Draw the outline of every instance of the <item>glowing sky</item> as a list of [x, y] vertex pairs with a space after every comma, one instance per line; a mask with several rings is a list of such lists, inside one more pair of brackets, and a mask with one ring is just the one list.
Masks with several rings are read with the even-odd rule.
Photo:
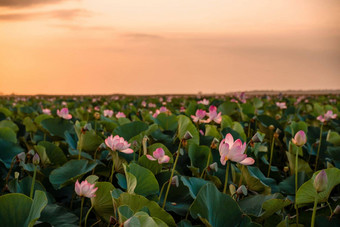
[[116, 93], [139, 94], [176, 93], [221, 93], [246, 90], [327, 89], [340, 89], [340, 1], [336, 0], [237, 0], [99, 0], [0, 0], [0, 92], [4, 94], [107, 94]]

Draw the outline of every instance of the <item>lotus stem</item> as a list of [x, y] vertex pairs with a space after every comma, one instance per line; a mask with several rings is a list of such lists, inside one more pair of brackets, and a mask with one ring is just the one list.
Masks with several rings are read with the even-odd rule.
[[207, 161], [206, 166], [202, 172], [201, 176], [200, 177], [202, 178], [204, 174], [207, 170], [208, 168], [211, 155], [211, 152], [209, 151], [208, 157]]
[[180, 148], [182, 143], [182, 140], [180, 140], [177, 152], [176, 157], [172, 170], [169, 180], [169, 182], [166, 192], [164, 199], [162, 208], [164, 209], [166, 202], [169, 191], [171, 186], [171, 182], [175, 169], [179, 156], [180, 152]]
[[312, 216], [311, 223], [311, 227], [314, 227], [315, 223], [316, 210], [318, 201], [318, 197], [316, 196], [315, 195], [314, 204]]
[[88, 216], [93, 208], [93, 206], [91, 206], [87, 213], [85, 217], [85, 227], [87, 226], [87, 220]]
[[82, 197], [81, 200], [81, 205], [80, 216], [79, 223], [79, 227], [81, 227], [82, 217], [83, 207], [84, 201], [84, 197]]
[[324, 124], [321, 124], [320, 131], [319, 143], [317, 153], [315, 164], [315, 167], [314, 171], [317, 171], [317, 168], [319, 156], [321, 145], [322, 139], [323, 125]]
[[270, 157], [269, 166], [268, 170], [267, 177], [268, 178], [270, 174], [272, 161], [273, 155], [273, 151], [274, 149], [275, 137], [273, 132], [271, 147], [271, 153]]
[[225, 182], [224, 186], [223, 193], [226, 194], [226, 190], [228, 182], [229, 170], [230, 165], [230, 161], [228, 159], [227, 164], [225, 178]]
[[33, 197], [34, 188], [36, 176], [37, 167], [38, 166], [34, 165], [34, 170], [32, 182], [31, 186], [30, 195], [31, 200]]
[[298, 209], [298, 205], [297, 207], [296, 202], [298, 187], [298, 161], [299, 151], [303, 148], [299, 147], [298, 148], [298, 149], [296, 153], [295, 166], [295, 201], [296, 217], [296, 225], [298, 226], [299, 219], [298, 216], [299, 218]]
[[163, 192], [165, 186], [167, 183], [171, 184], [169, 183], [171, 182], [167, 181], [162, 185], [160, 192], [158, 200], [159, 199], [160, 201], [161, 197], [161, 196]]
[[239, 187], [242, 185], [243, 177], [244, 165], [242, 165], [241, 170], [241, 174], [238, 186]]
[[79, 144], [79, 150], [78, 159], [79, 161], [81, 157], [82, 143], [82, 139], [83, 135], [81, 131], [80, 133]]
[[115, 170], [114, 162], [115, 156], [116, 156], [114, 152], [116, 151], [112, 151], [111, 155], [112, 157], [112, 165], [111, 174], [109, 179], [112, 184], [113, 178], [113, 177]]

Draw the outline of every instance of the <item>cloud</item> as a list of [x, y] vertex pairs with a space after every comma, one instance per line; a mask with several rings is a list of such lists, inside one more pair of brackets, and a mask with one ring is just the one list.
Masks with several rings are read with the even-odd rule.
[[116, 30], [112, 27], [108, 26], [89, 26], [77, 24], [52, 24], [54, 25], [49, 25], [56, 28], [66, 29], [76, 31], [90, 30], [95, 31], [114, 31]]
[[51, 4], [59, 2], [57, 3], [59, 3], [64, 0], [0, 0], [0, 7], [18, 8], [31, 7], [36, 5]]
[[142, 33], [129, 33], [124, 35], [124, 37], [130, 38], [133, 39], [163, 39], [163, 37], [159, 35], [150, 34]]
[[30, 20], [42, 18], [51, 18], [63, 20], [72, 20], [76, 18], [83, 17], [89, 17], [93, 14], [90, 11], [82, 9], [68, 9], [66, 10], [56, 10], [44, 12], [23, 13], [18, 13], [0, 14], [0, 21], [17, 21]]

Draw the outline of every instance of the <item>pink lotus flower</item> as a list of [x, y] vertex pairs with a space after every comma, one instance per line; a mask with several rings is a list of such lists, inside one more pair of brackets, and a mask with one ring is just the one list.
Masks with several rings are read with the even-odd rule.
[[78, 196], [90, 198], [97, 196], [95, 194], [96, 190], [97, 192], [98, 187], [94, 188], [95, 184], [90, 184], [87, 180], [83, 181], [79, 184], [79, 183], [78, 179], [77, 182], [75, 184], [75, 191]]
[[115, 115], [116, 117], [117, 118], [125, 118], [126, 116], [123, 112], [119, 112]]
[[163, 106], [158, 109], [156, 111], [153, 115], [154, 118], [158, 118], [156, 117], [161, 113], [169, 112], [169, 110], [165, 107]]
[[58, 109], [57, 111], [57, 115], [62, 118], [68, 120], [72, 118], [72, 116], [73, 115], [69, 114], [69, 112], [68, 108], [63, 108], [59, 111]]
[[148, 106], [150, 108], [155, 108], [156, 106], [157, 105], [153, 103], [149, 103]]
[[203, 137], [204, 135], [204, 134], [203, 130], [199, 130], [199, 132]]
[[233, 98], [233, 99], [230, 100], [230, 102], [238, 103], [238, 101], [237, 100]]
[[180, 108], [180, 112], [185, 112], [186, 110], [184, 106], [181, 106]]
[[42, 110], [43, 114], [51, 115], [51, 110], [47, 108], [43, 109]]
[[203, 120], [206, 115], [206, 111], [199, 109], [197, 110], [195, 115], [191, 115], [191, 117], [195, 123], [200, 122]]
[[146, 155], [149, 160], [154, 161], [158, 160], [159, 165], [160, 164], [164, 163], [168, 163], [170, 161], [170, 157], [166, 155], [165, 154], [164, 150], [162, 148], [158, 148], [153, 152], [153, 156], [146, 154], [148, 155]]
[[222, 119], [221, 114], [221, 112], [217, 113], [217, 107], [212, 105], [209, 108], [209, 113], [207, 113], [208, 118], [209, 117], [207, 121], [208, 123], [212, 121], [217, 122], [215, 123], [220, 124]]
[[323, 116], [321, 115], [317, 117], [317, 121], [318, 120], [323, 123], [323, 122], [328, 121], [331, 119], [335, 119], [337, 116], [337, 114], [333, 114], [333, 111], [332, 110], [328, 110]]
[[276, 102], [276, 106], [280, 108], [281, 109], [287, 109], [286, 103], [284, 102]]
[[143, 100], [141, 104], [143, 107], [146, 107], [147, 104], [146, 101]]
[[99, 111], [100, 109], [100, 107], [99, 106], [95, 106], [94, 109], [95, 111]]
[[129, 154], [133, 153], [134, 151], [128, 147], [132, 146], [126, 141], [125, 141], [123, 137], [120, 137], [117, 135], [113, 137], [112, 135], [105, 139], [105, 143], [111, 150], [115, 151], [117, 150], [124, 153]]
[[104, 116], [107, 117], [112, 117], [114, 112], [111, 110], [106, 109], [106, 110], [103, 111]]
[[219, 146], [219, 150], [221, 158], [220, 159], [222, 165], [226, 165], [226, 161], [230, 160], [236, 162], [237, 162], [243, 165], [252, 165], [255, 161], [254, 159], [249, 157], [248, 158], [246, 154], [244, 154], [246, 147], [246, 143], [242, 143], [240, 139], [238, 139], [234, 142], [233, 136], [229, 133], [228, 133], [225, 138], [221, 142]]
[[209, 105], [210, 101], [209, 103], [209, 100], [208, 100], [204, 98], [204, 99], [197, 102], [198, 104]]
[[306, 135], [304, 131], [302, 130], [298, 131], [295, 135], [295, 136], [292, 140], [293, 143], [297, 146], [303, 146], [307, 141]]

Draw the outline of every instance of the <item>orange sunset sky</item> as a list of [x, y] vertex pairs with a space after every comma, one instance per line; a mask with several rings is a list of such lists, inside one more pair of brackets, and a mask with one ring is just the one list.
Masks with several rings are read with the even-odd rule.
[[326, 89], [340, 89], [340, 1], [336, 0], [208, 0], [42, 0], [0, 0], [0, 94], [109, 94], [114, 93], [137, 94], [192, 93], [220, 93], [249, 90]]

